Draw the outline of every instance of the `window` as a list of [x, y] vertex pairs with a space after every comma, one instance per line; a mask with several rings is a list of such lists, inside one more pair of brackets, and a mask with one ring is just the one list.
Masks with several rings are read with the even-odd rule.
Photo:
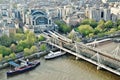
[[104, 12], [101, 12], [101, 18], [105, 17], [104, 16]]

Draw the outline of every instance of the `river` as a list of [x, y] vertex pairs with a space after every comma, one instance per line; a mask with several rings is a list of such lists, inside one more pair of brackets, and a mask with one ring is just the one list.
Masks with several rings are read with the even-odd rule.
[[96, 66], [89, 63], [83, 60], [75, 60], [75, 57], [70, 55], [66, 55], [52, 60], [44, 60], [44, 58], [40, 58], [39, 60], [41, 61], [41, 65], [39, 66], [35, 69], [31, 71], [21, 74], [11, 77], [7, 78], [5, 73], [9, 69], [6, 69], [0, 70], [0, 80], [120, 80], [120, 76], [118, 76], [109, 72], [105, 70], [96, 70]]

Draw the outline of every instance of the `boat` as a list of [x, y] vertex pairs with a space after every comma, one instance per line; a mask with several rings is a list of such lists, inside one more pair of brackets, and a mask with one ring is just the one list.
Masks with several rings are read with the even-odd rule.
[[40, 65], [40, 62], [38, 61], [28, 62], [28, 64], [23, 66], [24, 65], [20, 66], [21, 65], [14, 63], [16, 62], [14, 62], [12, 61], [8, 63], [16, 67], [14, 69], [9, 71], [5, 74], [7, 74], [7, 76], [11, 76], [22, 73], [29, 71], [35, 68], [39, 65]]
[[54, 52], [50, 51], [51, 52], [47, 55], [43, 57], [46, 59], [47, 61], [47, 59], [51, 59], [61, 56], [65, 54], [65, 52], [61, 52], [61, 51]]

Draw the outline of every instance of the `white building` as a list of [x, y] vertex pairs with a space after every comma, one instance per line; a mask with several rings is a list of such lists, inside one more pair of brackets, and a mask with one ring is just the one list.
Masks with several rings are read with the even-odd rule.
[[117, 7], [111, 7], [112, 19], [114, 21], [118, 19], [120, 19], [120, 6], [115, 6]]

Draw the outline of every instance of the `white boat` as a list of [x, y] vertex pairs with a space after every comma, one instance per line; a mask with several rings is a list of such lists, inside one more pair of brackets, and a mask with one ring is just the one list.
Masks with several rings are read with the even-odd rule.
[[51, 59], [64, 55], [66, 52], [59, 51], [55, 52], [49, 51], [51, 52], [47, 55], [43, 57], [46, 59]]

